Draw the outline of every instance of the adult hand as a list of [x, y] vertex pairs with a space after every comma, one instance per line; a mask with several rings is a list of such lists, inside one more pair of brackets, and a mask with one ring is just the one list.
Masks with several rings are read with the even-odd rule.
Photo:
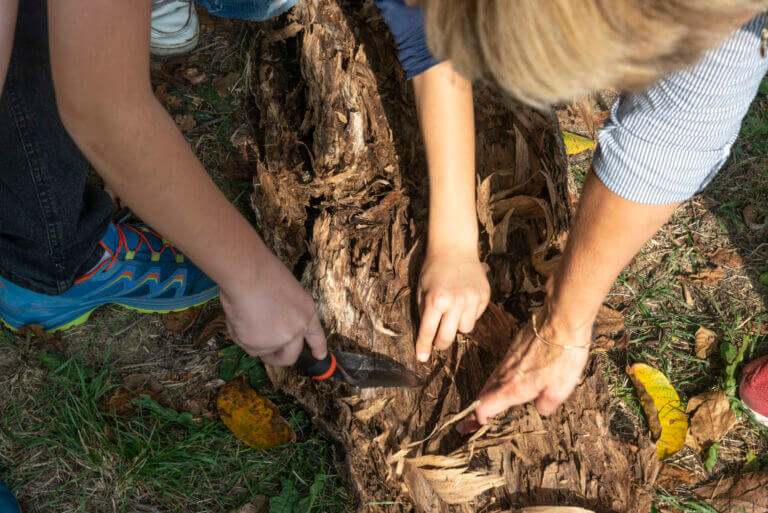
[[284, 367], [295, 363], [302, 349], [305, 339], [316, 359], [324, 359], [327, 354], [326, 338], [317, 314], [313, 298], [306, 292], [289, 271], [276, 257], [271, 255], [259, 270], [259, 278], [256, 286], [220, 290], [220, 299], [226, 313], [229, 335], [250, 355], [259, 356], [264, 363]]
[[455, 339], [457, 332], [468, 333], [472, 331], [475, 323], [487, 307], [490, 295], [490, 290], [485, 267], [480, 261], [474, 248], [464, 253], [453, 251], [428, 254], [421, 272], [418, 295], [422, 317], [416, 345], [417, 358], [421, 361], [428, 361], [433, 344], [439, 349], [448, 349]]
[[[542, 415], [550, 415], [567, 399], [579, 381], [589, 356], [588, 348], [568, 349], [548, 345], [538, 339], [529, 323], [517, 334], [504, 358], [491, 375], [477, 399], [481, 402], [474, 413], [458, 424], [456, 429], [463, 434], [471, 433], [487, 423], [488, 419], [504, 411], [510, 407], [534, 401], [535, 406]], [[554, 344], [573, 346], [587, 346], [591, 339], [592, 323], [586, 323], [587, 328], [571, 329], [563, 328], [546, 317], [536, 319], [539, 335]]]

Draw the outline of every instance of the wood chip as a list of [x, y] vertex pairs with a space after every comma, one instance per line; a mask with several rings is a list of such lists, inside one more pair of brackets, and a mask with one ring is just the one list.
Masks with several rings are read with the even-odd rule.
[[695, 354], [698, 359], [707, 359], [714, 351], [716, 347], [715, 343], [717, 339], [717, 337], [715, 333], [708, 329], [703, 327], [699, 327], [695, 334]]

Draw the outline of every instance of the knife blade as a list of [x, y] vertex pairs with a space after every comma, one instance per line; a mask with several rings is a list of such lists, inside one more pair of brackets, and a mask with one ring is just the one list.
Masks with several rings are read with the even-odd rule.
[[347, 383], [358, 388], [390, 387], [413, 388], [422, 386], [422, 381], [416, 374], [399, 364], [368, 355], [330, 350], [324, 360], [316, 360], [305, 342], [301, 355], [295, 365], [300, 371], [316, 380], [333, 380]]

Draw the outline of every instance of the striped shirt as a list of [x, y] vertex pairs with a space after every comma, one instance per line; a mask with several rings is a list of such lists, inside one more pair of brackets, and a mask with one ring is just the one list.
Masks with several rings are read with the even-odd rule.
[[599, 136], [599, 143], [594, 162], [594, 171], [608, 189], [627, 200], [649, 204], [666, 204], [685, 200], [704, 189], [726, 161], [739, 132], [742, 121], [768, 69], [768, 59], [761, 56], [762, 31], [765, 19], [762, 13], [705, 54], [699, 62], [688, 69], [668, 75], [645, 92], [622, 94], [612, 108], [610, 118]]

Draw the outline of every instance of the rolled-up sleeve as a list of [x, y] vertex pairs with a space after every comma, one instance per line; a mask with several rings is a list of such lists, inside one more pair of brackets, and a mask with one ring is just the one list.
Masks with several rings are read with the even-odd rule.
[[431, 53], [427, 45], [424, 27], [423, 12], [421, 8], [407, 6], [403, 0], [374, 0], [379, 8], [385, 21], [389, 27], [398, 49], [398, 56], [406, 73], [408, 79], [411, 79], [438, 63]]
[[599, 146], [595, 156], [594, 169], [601, 181], [613, 192], [630, 201], [649, 204], [666, 204], [685, 200], [704, 189], [727, 160], [743, 120], [768, 68], [768, 59], [761, 57], [762, 16], [758, 16], [710, 51], [695, 65], [688, 69], [669, 75], [645, 92], [622, 94], [613, 107], [609, 120], [599, 137]]

